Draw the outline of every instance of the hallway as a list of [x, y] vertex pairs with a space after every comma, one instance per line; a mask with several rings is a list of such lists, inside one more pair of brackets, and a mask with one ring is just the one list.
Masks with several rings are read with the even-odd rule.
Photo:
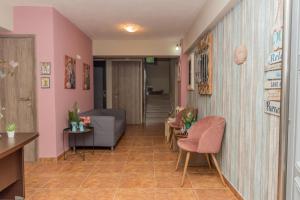
[[109, 150], [96, 150], [94, 155], [86, 153], [86, 161], [82, 161], [78, 155], [69, 155], [66, 161], [60, 160], [56, 163], [26, 163], [26, 189], [27, 199], [31, 200], [44, 199], [50, 200], [61, 199], [70, 199], [120, 200], [227, 200], [234, 200], [236, 199], [229, 189], [223, 186], [216, 172], [207, 168], [191, 167], [189, 169], [187, 178], [183, 188], [180, 187], [182, 168], [178, 172], [174, 172], [177, 153], [171, 152], [168, 147], [164, 142], [164, 130], [162, 125], [153, 125], [148, 127], [138, 126], [129, 126], [126, 133], [117, 146], [116, 150], [112, 152]]

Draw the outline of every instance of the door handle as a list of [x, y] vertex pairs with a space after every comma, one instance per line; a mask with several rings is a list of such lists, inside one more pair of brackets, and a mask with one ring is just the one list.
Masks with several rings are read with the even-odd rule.
[[21, 98], [18, 98], [18, 101], [31, 101], [31, 98], [30, 97], [24, 98], [25, 97]]

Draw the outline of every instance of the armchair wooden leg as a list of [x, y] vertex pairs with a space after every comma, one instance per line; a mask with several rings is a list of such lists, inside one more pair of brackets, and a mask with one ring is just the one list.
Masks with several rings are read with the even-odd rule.
[[171, 135], [170, 142], [170, 148], [172, 151], [173, 147], [173, 135]]
[[182, 153], [182, 149], [179, 148], [179, 151], [178, 158], [175, 171], [177, 171], [178, 170], [179, 164], [181, 160]]
[[169, 130], [169, 137], [167, 142], [170, 143], [172, 138], [173, 132], [173, 128], [170, 127]]
[[190, 157], [190, 152], [187, 152], [185, 163], [184, 168], [182, 179], [181, 184], [181, 188], [184, 184], [184, 182], [185, 178], [188, 165]]
[[211, 169], [211, 164], [209, 156], [210, 155], [206, 153], [205, 155], [208, 163], [209, 169]]
[[224, 186], [226, 186], [222, 173], [217, 160], [214, 154], [211, 154], [214, 164], [217, 170], [222, 182]]

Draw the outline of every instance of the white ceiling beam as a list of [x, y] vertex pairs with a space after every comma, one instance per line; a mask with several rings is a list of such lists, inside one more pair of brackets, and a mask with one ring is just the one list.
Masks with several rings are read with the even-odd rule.
[[0, 5], [0, 31], [12, 31], [13, 29], [13, 7], [10, 5], [4, 2], [1, 2]]
[[186, 52], [190, 50], [194, 45], [201, 35], [207, 31], [215, 26], [232, 8], [236, 5], [239, 0], [208, 0], [205, 4], [200, 11], [199, 15], [197, 17], [192, 26], [189, 30], [185, 35], [183, 39], [183, 51]]

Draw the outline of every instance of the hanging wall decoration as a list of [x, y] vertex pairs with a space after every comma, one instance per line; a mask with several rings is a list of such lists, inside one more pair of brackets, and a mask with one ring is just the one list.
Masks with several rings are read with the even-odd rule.
[[178, 65], [177, 72], [177, 81], [180, 82], [181, 80], [181, 62], [179, 58], [178, 62], [177, 67]]
[[198, 90], [200, 95], [212, 95], [212, 78], [213, 64], [212, 60], [213, 46], [213, 37], [212, 33], [209, 33], [201, 39], [195, 53], [195, 59], [196, 71], [195, 73], [196, 81], [198, 85]]
[[83, 90], [89, 90], [90, 88], [90, 66], [87, 64], [83, 64]]
[[41, 88], [44, 89], [49, 89], [50, 87], [50, 77], [41, 77]]
[[41, 62], [40, 65], [40, 74], [43, 75], [51, 75], [51, 62]]
[[68, 56], [65, 56], [65, 85], [65, 89], [75, 89], [76, 87], [76, 61], [75, 59]]
[[240, 65], [244, 64], [247, 59], [247, 55], [248, 53], [247, 48], [243, 45], [241, 45], [235, 49], [234, 58], [234, 62], [238, 65]]
[[282, 63], [283, 57], [282, 53], [283, 39], [283, 0], [278, 0], [274, 3], [275, 7], [274, 27], [271, 32], [272, 46], [272, 50], [267, 61], [267, 65], [265, 67], [265, 79], [264, 90], [265, 88], [264, 95], [264, 112], [271, 115], [280, 116], [281, 93], [282, 71]]

